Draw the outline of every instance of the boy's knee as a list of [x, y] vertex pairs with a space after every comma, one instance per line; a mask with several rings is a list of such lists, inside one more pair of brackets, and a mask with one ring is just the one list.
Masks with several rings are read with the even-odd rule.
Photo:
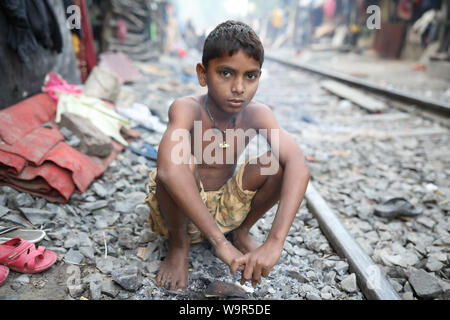
[[278, 159], [273, 155], [271, 151], [268, 151], [267, 153], [263, 155], [258, 158], [258, 163], [260, 170], [261, 175], [279, 179], [281, 179], [283, 175], [283, 169], [280, 164]]

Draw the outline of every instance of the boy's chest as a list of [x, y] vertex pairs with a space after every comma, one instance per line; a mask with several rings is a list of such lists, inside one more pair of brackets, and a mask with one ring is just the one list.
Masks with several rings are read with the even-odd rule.
[[191, 152], [200, 163], [199, 164], [204, 166], [221, 167], [224, 165], [236, 165], [239, 157], [246, 148], [249, 143], [257, 134], [255, 130], [251, 129], [244, 130], [243, 128], [229, 129], [223, 131], [206, 126], [202, 126], [196, 125], [191, 132]]

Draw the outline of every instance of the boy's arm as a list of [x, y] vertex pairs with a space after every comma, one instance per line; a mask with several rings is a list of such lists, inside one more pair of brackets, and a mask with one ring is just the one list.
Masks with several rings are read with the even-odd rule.
[[270, 231], [264, 244], [255, 250], [234, 261], [231, 270], [233, 274], [237, 270], [237, 266], [245, 264], [245, 269], [242, 273], [241, 283], [251, 279], [254, 286], [261, 281], [261, 275], [267, 277], [270, 271], [280, 258], [284, 243], [296, 214], [305, 194], [309, 179], [309, 169], [306, 164], [305, 159], [301, 151], [293, 137], [284, 130], [279, 127], [273, 113], [266, 107], [255, 113], [255, 119], [257, 128], [267, 130], [267, 139], [272, 149], [272, 153], [278, 160], [283, 169], [283, 175], [280, 199], [277, 212]]
[[[196, 110], [191, 101], [176, 100], [169, 109], [169, 122], [168, 127], [162, 138], [158, 151], [157, 168], [158, 166], [157, 176], [173, 199], [186, 215], [199, 229], [215, 248], [218, 255], [224, 262], [230, 265], [232, 260], [238, 256], [238, 250], [232, 247], [218, 227], [202, 200], [192, 171], [190, 168], [191, 146], [190, 131], [196, 118]], [[183, 156], [182, 160], [180, 156], [182, 148], [184, 146]]]

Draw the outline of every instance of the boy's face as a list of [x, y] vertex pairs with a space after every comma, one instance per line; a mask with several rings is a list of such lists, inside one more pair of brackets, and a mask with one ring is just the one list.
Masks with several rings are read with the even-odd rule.
[[222, 57], [213, 59], [209, 61], [207, 71], [202, 64], [197, 64], [197, 71], [199, 82], [202, 87], [207, 86], [209, 95], [215, 102], [217, 107], [226, 112], [231, 113], [238, 113], [251, 102], [257, 90], [261, 73], [260, 63], [256, 60], [246, 54], [242, 49], [231, 56], [226, 54]]

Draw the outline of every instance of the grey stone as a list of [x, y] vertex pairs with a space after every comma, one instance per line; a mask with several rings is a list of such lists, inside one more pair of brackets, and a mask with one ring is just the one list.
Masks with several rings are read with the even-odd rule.
[[435, 298], [439, 296], [442, 292], [442, 288], [439, 283], [437, 278], [421, 269], [414, 269], [411, 273], [408, 280], [417, 295], [422, 298]]
[[0, 207], [3, 206], [5, 206], [7, 202], [7, 195], [5, 194], [0, 194]]
[[317, 295], [313, 293], [307, 293], [306, 295], [306, 299], [309, 300], [322, 300], [321, 297], [320, 297]]
[[306, 294], [310, 293], [314, 293], [315, 291], [314, 287], [310, 286], [312, 285], [306, 284], [300, 284], [300, 288], [299, 288], [301, 293], [304, 293], [305, 297], [306, 295]]
[[147, 272], [152, 273], [156, 273], [160, 268], [161, 262], [156, 260], [155, 261], [151, 261], [151, 262], [146, 264], [145, 268]]
[[324, 276], [324, 282], [330, 284], [334, 284], [335, 282], [336, 272], [334, 271], [329, 271], [331, 272], [327, 272]]
[[306, 274], [307, 278], [311, 281], [316, 281], [318, 278], [316, 272], [312, 271], [307, 271]]
[[101, 285], [101, 292], [110, 297], [115, 298], [118, 294], [120, 290], [119, 289], [116, 284], [112, 280], [108, 279], [109, 280], [104, 280]]
[[321, 293], [321, 298], [324, 300], [331, 300], [333, 298], [332, 294], [327, 292], [328, 293]]
[[349, 266], [347, 262], [343, 261], [338, 261], [335, 265], [335, 267], [334, 268], [337, 273], [337, 274], [341, 275], [345, 275], [343, 274], [347, 273]]
[[424, 216], [420, 216], [422, 217], [417, 218], [417, 222], [427, 227], [428, 228], [432, 229], [433, 227], [436, 223], [435, 221], [427, 217]]
[[101, 198], [105, 198], [108, 194], [107, 190], [106, 190], [102, 184], [96, 182], [96, 183], [93, 184], [93, 187], [95, 194]]
[[135, 212], [138, 216], [142, 216], [147, 217], [149, 213], [149, 209], [150, 210], [147, 204], [138, 204], [135, 208]]
[[304, 248], [300, 248], [296, 247], [294, 250], [295, 254], [301, 257], [304, 257], [310, 255], [308, 254], [312, 254], [310, 253], [312, 252]]
[[80, 206], [80, 208], [89, 212], [90, 212], [104, 208], [108, 206], [108, 201], [106, 200], [101, 200], [93, 202], [89, 203], [86, 203]]
[[92, 273], [87, 276], [84, 279], [83, 277], [83, 282], [85, 283], [89, 283], [94, 282], [98, 283], [103, 281], [103, 276], [99, 273], [95, 272], [97, 273]]
[[[146, 250], [144, 261], [153, 261], [158, 259], [159, 257], [159, 250], [156, 250], [160, 248], [160, 242], [155, 240], [156, 241], [150, 242], [148, 244]], [[211, 259], [212, 261], [214, 260], [212, 259]]]
[[118, 242], [120, 246], [125, 248], [128, 249], [136, 249], [139, 243], [137, 238], [134, 237], [129, 234], [125, 233], [119, 233]]
[[448, 259], [449, 261], [450, 254], [447, 254], [443, 252], [433, 252], [435, 253], [430, 253], [428, 256], [429, 259], [433, 259], [444, 263], [446, 263]]
[[113, 149], [112, 140], [101, 131], [88, 119], [72, 113], [65, 112], [61, 114], [60, 127], [65, 127], [72, 131], [81, 141], [79, 148], [80, 152], [93, 156], [97, 156], [103, 158], [108, 157], [111, 153]]
[[46, 210], [31, 208], [19, 208], [19, 209], [33, 225], [41, 225], [45, 223], [48, 223], [56, 214], [55, 212], [51, 212]]
[[411, 292], [404, 292], [402, 295], [402, 300], [415, 300], [414, 297], [413, 293]]
[[392, 246], [392, 251], [386, 248], [379, 250], [378, 254], [381, 260], [385, 265], [390, 266], [397, 265], [406, 268], [414, 265], [419, 262], [419, 258], [412, 250], [408, 250], [402, 247], [397, 243], [394, 242]]
[[113, 280], [126, 290], [131, 291], [135, 291], [139, 289], [142, 284], [142, 280], [139, 268], [135, 266], [130, 266], [132, 267], [128, 267], [113, 271], [111, 275]]
[[122, 201], [119, 201], [115, 203], [115, 210], [122, 213], [128, 213], [132, 212], [137, 204], [134, 201], [130, 200], [126, 200]]
[[90, 293], [91, 300], [101, 300], [102, 294], [102, 283], [94, 282], [96, 281], [91, 281], [89, 285]]
[[72, 298], [78, 298], [82, 295], [85, 290], [85, 286], [83, 284], [80, 284], [76, 285], [69, 285], [68, 287], [69, 293]]
[[23, 284], [27, 284], [30, 283], [30, 279], [28, 275], [26, 274], [24, 274], [20, 276], [15, 279], [15, 283], [16, 282]]
[[341, 281], [341, 285], [342, 289], [349, 293], [353, 293], [357, 291], [356, 274], [352, 273], [352, 274], [348, 276]]
[[444, 264], [438, 260], [434, 258], [429, 258], [426, 264], [426, 268], [428, 271], [435, 272], [441, 270], [444, 266]]
[[101, 209], [95, 213], [95, 217], [96, 221], [99, 221], [99, 224], [104, 225], [106, 222], [107, 226], [111, 226], [115, 224], [121, 215], [117, 212], [113, 212], [107, 209]]
[[142, 232], [142, 233], [139, 240], [139, 243], [144, 244], [152, 241], [156, 239], [157, 238], [157, 234], [150, 230], [146, 229]]
[[67, 238], [64, 242], [64, 247], [67, 249], [76, 248], [77, 250], [80, 246], [80, 241], [79, 237], [70, 235], [72, 236], [67, 237]]
[[68, 251], [64, 248], [60, 247], [47, 247], [47, 249], [54, 252], [58, 254], [58, 253], [60, 254], [64, 254]]
[[115, 267], [115, 259], [112, 257], [106, 257], [108, 258], [101, 257], [97, 257], [96, 260], [96, 268], [101, 272], [105, 274], [111, 274]]
[[129, 194], [128, 194], [126, 200], [118, 201], [115, 204], [115, 210], [122, 213], [129, 213], [134, 212], [135, 209], [138, 204], [144, 204], [145, 198], [146, 198], [146, 194], [142, 192], [133, 192]]
[[400, 292], [403, 290], [403, 286], [396, 280], [394, 279], [388, 278], [388, 280], [394, 289], [395, 291]]
[[292, 245], [288, 242], [285, 242], [284, 249], [287, 253], [293, 255], [294, 253]]
[[139, 223], [137, 218], [136, 214], [133, 213], [129, 213], [125, 215], [124, 216], [122, 220], [122, 224], [126, 225], [130, 225], [130, 228], [132, 225], [136, 225], [134, 224]]
[[87, 258], [93, 261], [95, 258], [94, 253], [94, 249], [91, 247], [80, 247], [79, 249], [80, 253], [81, 253]]
[[33, 207], [34, 203], [34, 199], [33, 198], [30, 194], [26, 193], [19, 193], [17, 196], [11, 199], [12, 204], [13, 208], [17, 209], [21, 207]]
[[109, 226], [106, 220], [103, 216], [97, 215], [95, 217], [96, 222], [95, 225], [96, 229], [104, 229], [108, 227]]
[[412, 292], [413, 290], [411, 286], [407, 280], [404, 284], [403, 289], [404, 292]]
[[46, 199], [42, 198], [38, 198], [35, 202], [34, 207], [38, 209], [43, 209], [47, 204], [47, 203]]
[[11, 210], [7, 207], [5, 207], [0, 205], [0, 218], [8, 213]]
[[70, 137], [71, 138], [67, 140], [66, 143], [70, 146], [74, 148], [78, 148], [80, 146], [81, 142], [81, 140], [76, 136], [74, 135]]
[[64, 257], [64, 261], [69, 264], [75, 264], [77, 265], [81, 263], [84, 257], [78, 250], [75, 250], [71, 248], [65, 255]]
[[308, 283], [309, 281], [309, 279], [301, 274], [299, 271], [295, 270], [289, 270], [287, 274], [287, 275], [301, 283]]
[[64, 136], [65, 140], [69, 140], [74, 134], [72, 131], [65, 127], [61, 127], [59, 130], [62, 135]]
[[89, 247], [93, 246], [92, 245], [92, 241], [90, 239], [88, 234], [84, 232], [80, 232], [79, 235], [80, 246]]

